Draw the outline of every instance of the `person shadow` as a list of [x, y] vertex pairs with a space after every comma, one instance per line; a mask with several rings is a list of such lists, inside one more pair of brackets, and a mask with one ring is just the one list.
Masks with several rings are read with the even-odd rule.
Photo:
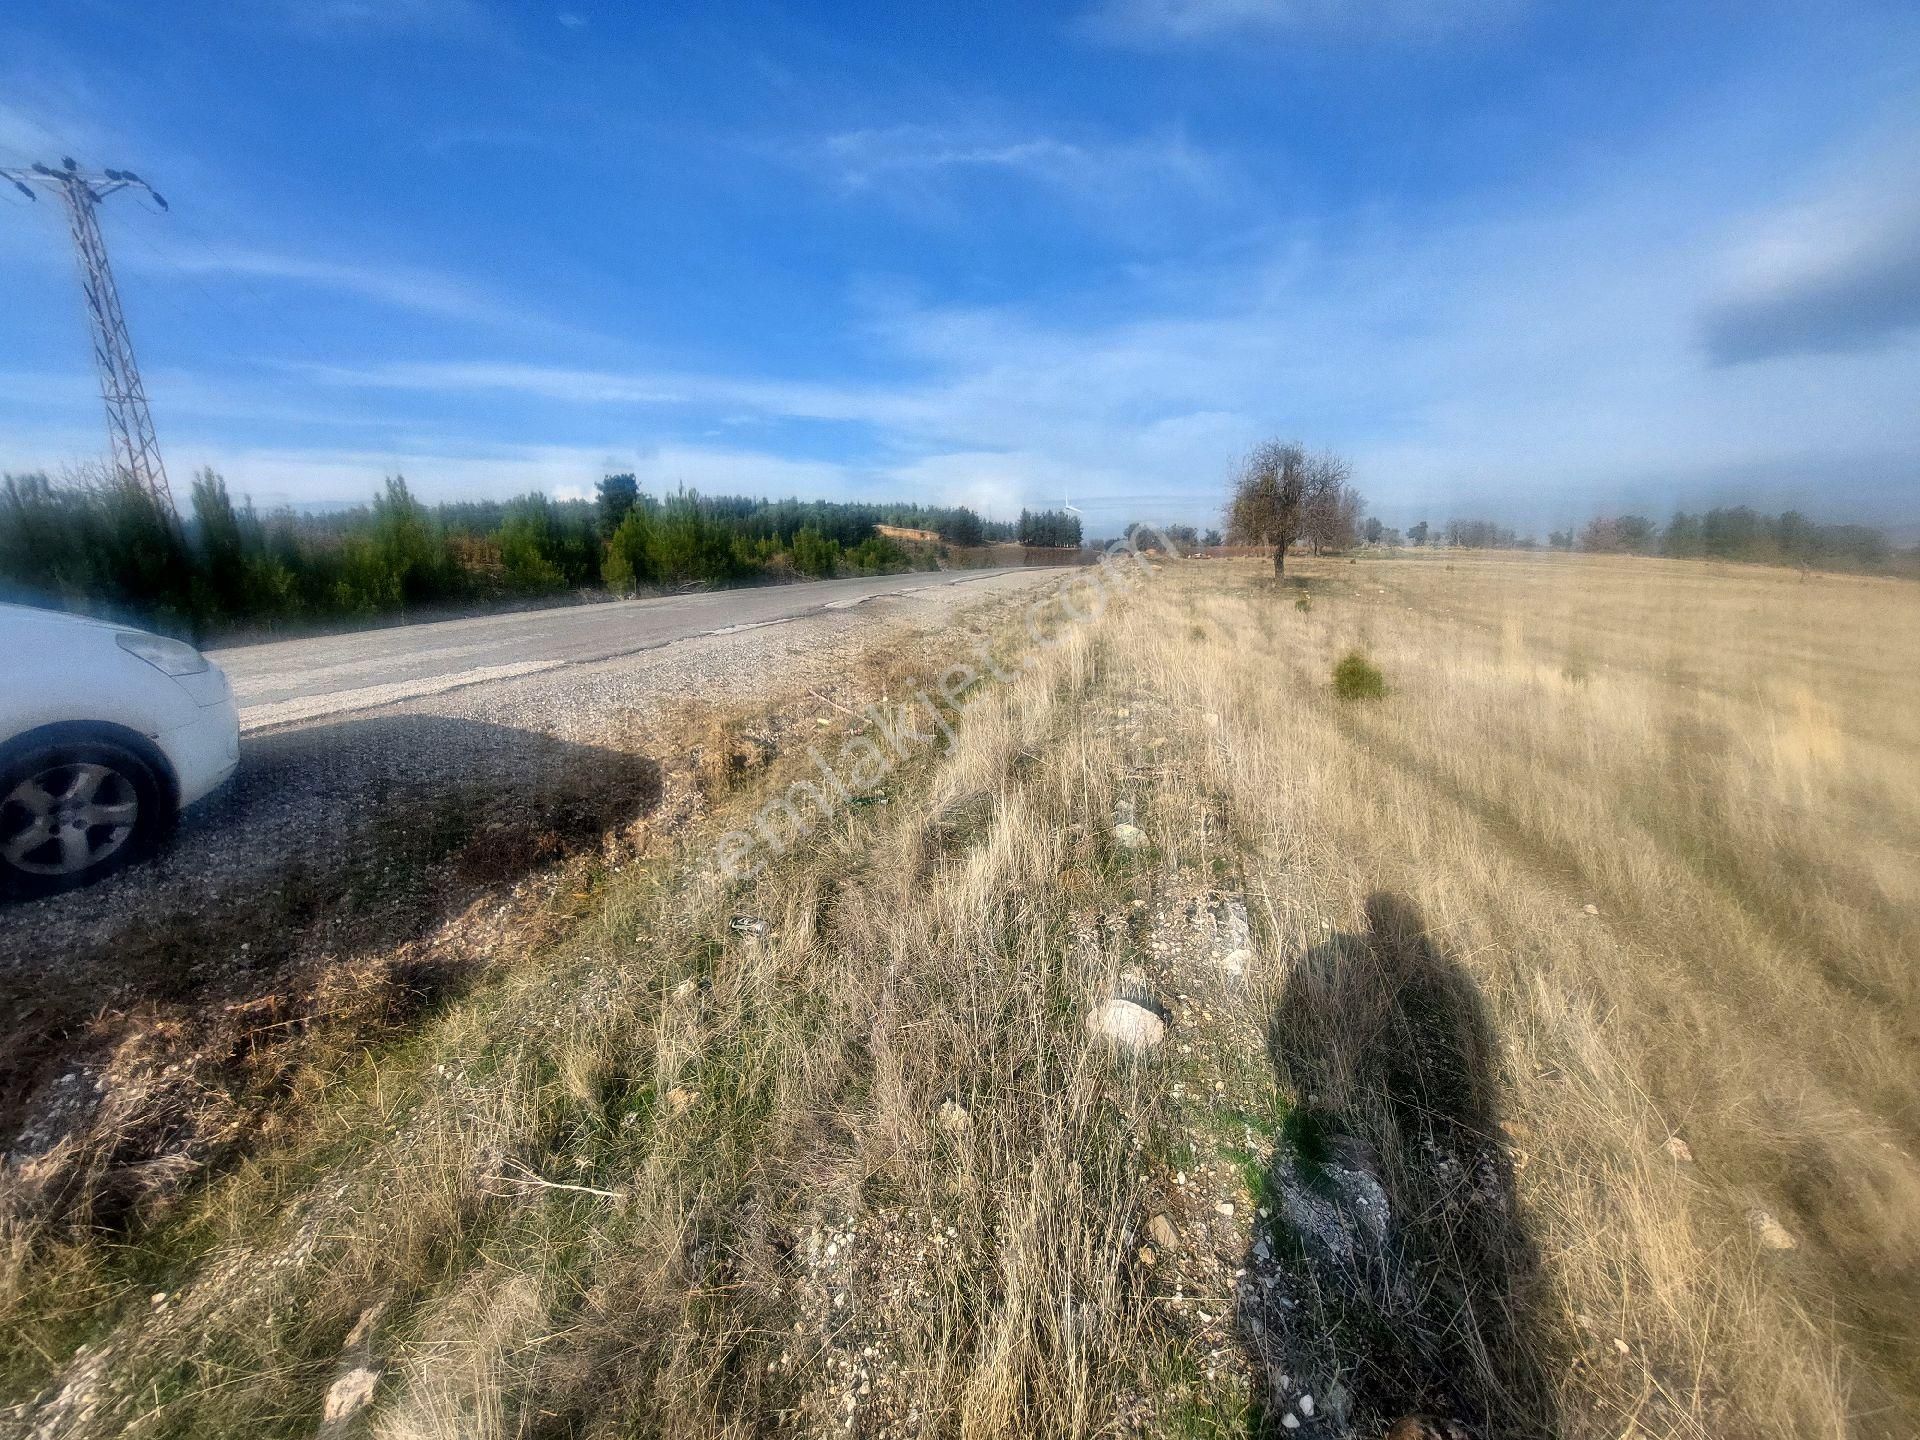
[[1278, 1137], [1236, 1295], [1236, 1332], [1254, 1378], [1249, 1430], [1253, 1436], [1389, 1436], [1393, 1440], [1536, 1440], [1563, 1432], [1550, 1368], [1564, 1349], [1545, 1322], [1545, 1291], [1539, 1261], [1514, 1200], [1514, 1156], [1499, 1118], [1499, 1046], [1474, 977], [1431, 937], [1417, 903], [1403, 895], [1381, 891], [1367, 897], [1364, 932], [1340, 934], [1300, 958], [1269, 1021], [1268, 1049], [1281, 1089], [1296, 1101]]

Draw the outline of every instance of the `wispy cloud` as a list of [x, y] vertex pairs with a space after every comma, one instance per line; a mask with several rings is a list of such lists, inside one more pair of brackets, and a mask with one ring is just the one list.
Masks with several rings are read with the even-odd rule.
[[1710, 357], [1722, 365], [1795, 355], [1843, 352], [1879, 348], [1920, 327], [1920, 157], [1920, 133], [1907, 133], [1810, 197], [1749, 226], [1730, 256], [1727, 281], [1701, 317], [1702, 336]]
[[[279, 390], [266, 393], [242, 380], [170, 367], [147, 370], [144, 377], [154, 407], [170, 425], [180, 416], [198, 420], [231, 421], [259, 427], [366, 430], [400, 428], [403, 422], [349, 406], [306, 403]], [[92, 370], [75, 366], [68, 370], [0, 371], [0, 418], [79, 420], [85, 422], [97, 421], [100, 405], [98, 379]], [[90, 445], [100, 440], [102, 434], [83, 424]]]
[[1113, 43], [1144, 47], [1211, 44], [1239, 38], [1274, 38], [1303, 35], [1351, 40], [1418, 41], [1492, 27], [1509, 21], [1527, 8], [1526, 0], [1104, 0], [1083, 17], [1082, 28], [1092, 37]]
[[456, 35], [477, 35], [490, 30], [492, 22], [479, 0], [273, 0], [268, 11], [290, 28], [315, 36], [350, 37], [408, 31]]
[[238, 245], [189, 247], [162, 240], [148, 250], [132, 252], [126, 262], [129, 269], [297, 286], [332, 291], [410, 313], [523, 333], [582, 338], [584, 333], [443, 272], [402, 263], [328, 259]]
[[930, 412], [927, 402], [916, 398], [910, 388], [878, 387], [668, 372], [597, 370], [506, 361], [401, 362], [368, 366], [300, 366], [317, 381], [346, 387], [445, 394], [507, 394], [578, 405], [654, 408], [693, 407], [782, 418], [910, 426], [924, 422]]
[[[873, 325], [891, 382], [838, 384], [727, 376], [563, 370], [514, 363], [383, 366], [324, 377], [355, 385], [496, 393], [659, 413], [621, 419], [661, 430], [715, 423], [734, 413], [865, 426], [848, 473], [1006, 509], [1071, 499], [1099, 526], [1134, 518], [1209, 519], [1231, 464], [1254, 439], [1286, 433], [1345, 448], [1359, 462], [1363, 487], [1389, 519], [1418, 519], [1419, 509], [1482, 502], [1521, 523], [1562, 523], [1625, 497], [1658, 509], [1792, 461], [1809, 483], [1828, 483], [1829, 507], [1881, 514], [1894, 502], [1886, 479], [1920, 458], [1908, 402], [1920, 374], [1914, 358], [1795, 356], [1776, 366], [1727, 368], [1704, 363], [1690, 322], [1714, 284], [1716, 257], [1688, 197], [1700, 178], [1674, 174], [1669, 156], [1648, 155], [1645, 170], [1544, 213], [1521, 211], [1322, 236], [1310, 228], [1277, 238], [1265, 259], [1214, 266], [1165, 304], [1146, 294], [1114, 298], [1119, 319], [1049, 318], [1035, 310], [895, 307]], [[1849, 497], [1841, 476], [1864, 486]]]
[[1144, 208], [1226, 201], [1234, 194], [1237, 182], [1229, 165], [1177, 132], [1137, 138], [1077, 137], [967, 125], [934, 125], [914, 123], [846, 131], [829, 136], [803, 158], [825, 171], [847, 194], [872, 194], [888, 201], [918, 206], [945, 203], [952, 188], [989, 181], [1018, 183], [1063, 199], [1085, 211], [1105, 216], [1136, 215]]
[[513, 151], [555, 150], [563, 147], [555, 136], [531, 127], [495, 125], [444, 126], [426, 131], [415, 142], [419, 150], [428, 155], [443, 156], [467, 149]]
[[1180, 136], [1132, 141], [1078, 141], [1047, 135], [994, 136], [952, 127], [905, 124], [844, 132], [828, 138], [823, 149], [843, 183], [856, 188], [883, 182], [896, 176], [957, 171], [999, 171], [1062, 188], [1081, 188], [1111, 176], [1142, 177], [1205, 190], [1219, 184], [1220, 164]]
[[97, 152], [121, 147], [123, 140], [92, 118], [98, 113], [89, 94], [82, 89], [56, 84], [49, 86], [43, 78], [35, 77], [33, 88], [43, 94], [42, 104], [25, 105], [11, 99], [0, 99], [0, 163], [14, 165], [38, 162], [57, 164], [61, 155], [75, 155], [84, 161], [93, 159]]

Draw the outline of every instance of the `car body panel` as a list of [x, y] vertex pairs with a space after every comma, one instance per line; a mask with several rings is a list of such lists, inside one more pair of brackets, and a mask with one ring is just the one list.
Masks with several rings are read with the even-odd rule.
[[195, 721], [153, 737], [175, 773], [178, 805], [184, 809], [218, 788], [236, 771], [239, 755], [238, 709], [230, 694], [220, 703], [202, 707]]
[[116, 635], [142, 632], [93, 618], [11, 604], [0, 604], [0, 745], [45, 726], [59, 724], [107, 725], [133, 732], [151, 741], [169, 766], [178, 804], [187, 805], [209, 793], [234, 772], [238, 756], [238, 714], [226, 675], [214, 664], [192, 675], [172, 676], [118, 646]]

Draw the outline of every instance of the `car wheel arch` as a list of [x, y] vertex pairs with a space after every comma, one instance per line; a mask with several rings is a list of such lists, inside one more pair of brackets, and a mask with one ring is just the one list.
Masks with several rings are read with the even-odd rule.
[[165, 790], [168, 808], [178, 809], [179, 781], [172, 765], [152, 738], [125, 726], [103, 721], [60, 721], [40, 725], [0, 742], [0, 769], [9, 764], [19, 755], [46, 745], [98, 743], [116, 745], [131, 752], [148, 766]]

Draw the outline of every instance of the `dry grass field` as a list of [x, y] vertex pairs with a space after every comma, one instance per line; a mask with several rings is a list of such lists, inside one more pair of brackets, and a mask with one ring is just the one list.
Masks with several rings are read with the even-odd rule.
[[[765, 714], [704, 717], [697, 814], [639, 858], [573, 871], [568, 912], [475, 985], [366, 1047], [324, 1046], [275, 1088], [276, 1125], [225, 1169], [108, 1231], [11, 1206], [0, 1286], [0, 1419], [22, 1435], [76, 1436], [1377, 1435], [1412, 1413], [1476, 1436], [1911, 1436], [1920, 1411], [1920, 586], [1683, 563], [1463, 553], [1293, 562], [1282, 586], [1258, 562], [1174, 562], [1106, 597], [1086, 622], [996, 612], [872, 662], [830, 696], [771, 697]], [[979, 643], [1006, 669], [973, 682], [952, 742], [923, 745], [796, 834], [816, 762], [872, 734], [866, 703], [899, 704]], [[1089, 1034], [1087, 1014], [1119, 994], [1164, 1019], [1164, 1040], [1136, 1054]], [[729, 878], [713, 847], [758, 816], [788, 840], [751, 878]], [[1380, 671], [1383, 695], [1343, 699], [1331, 676], [1356, 651]]]

